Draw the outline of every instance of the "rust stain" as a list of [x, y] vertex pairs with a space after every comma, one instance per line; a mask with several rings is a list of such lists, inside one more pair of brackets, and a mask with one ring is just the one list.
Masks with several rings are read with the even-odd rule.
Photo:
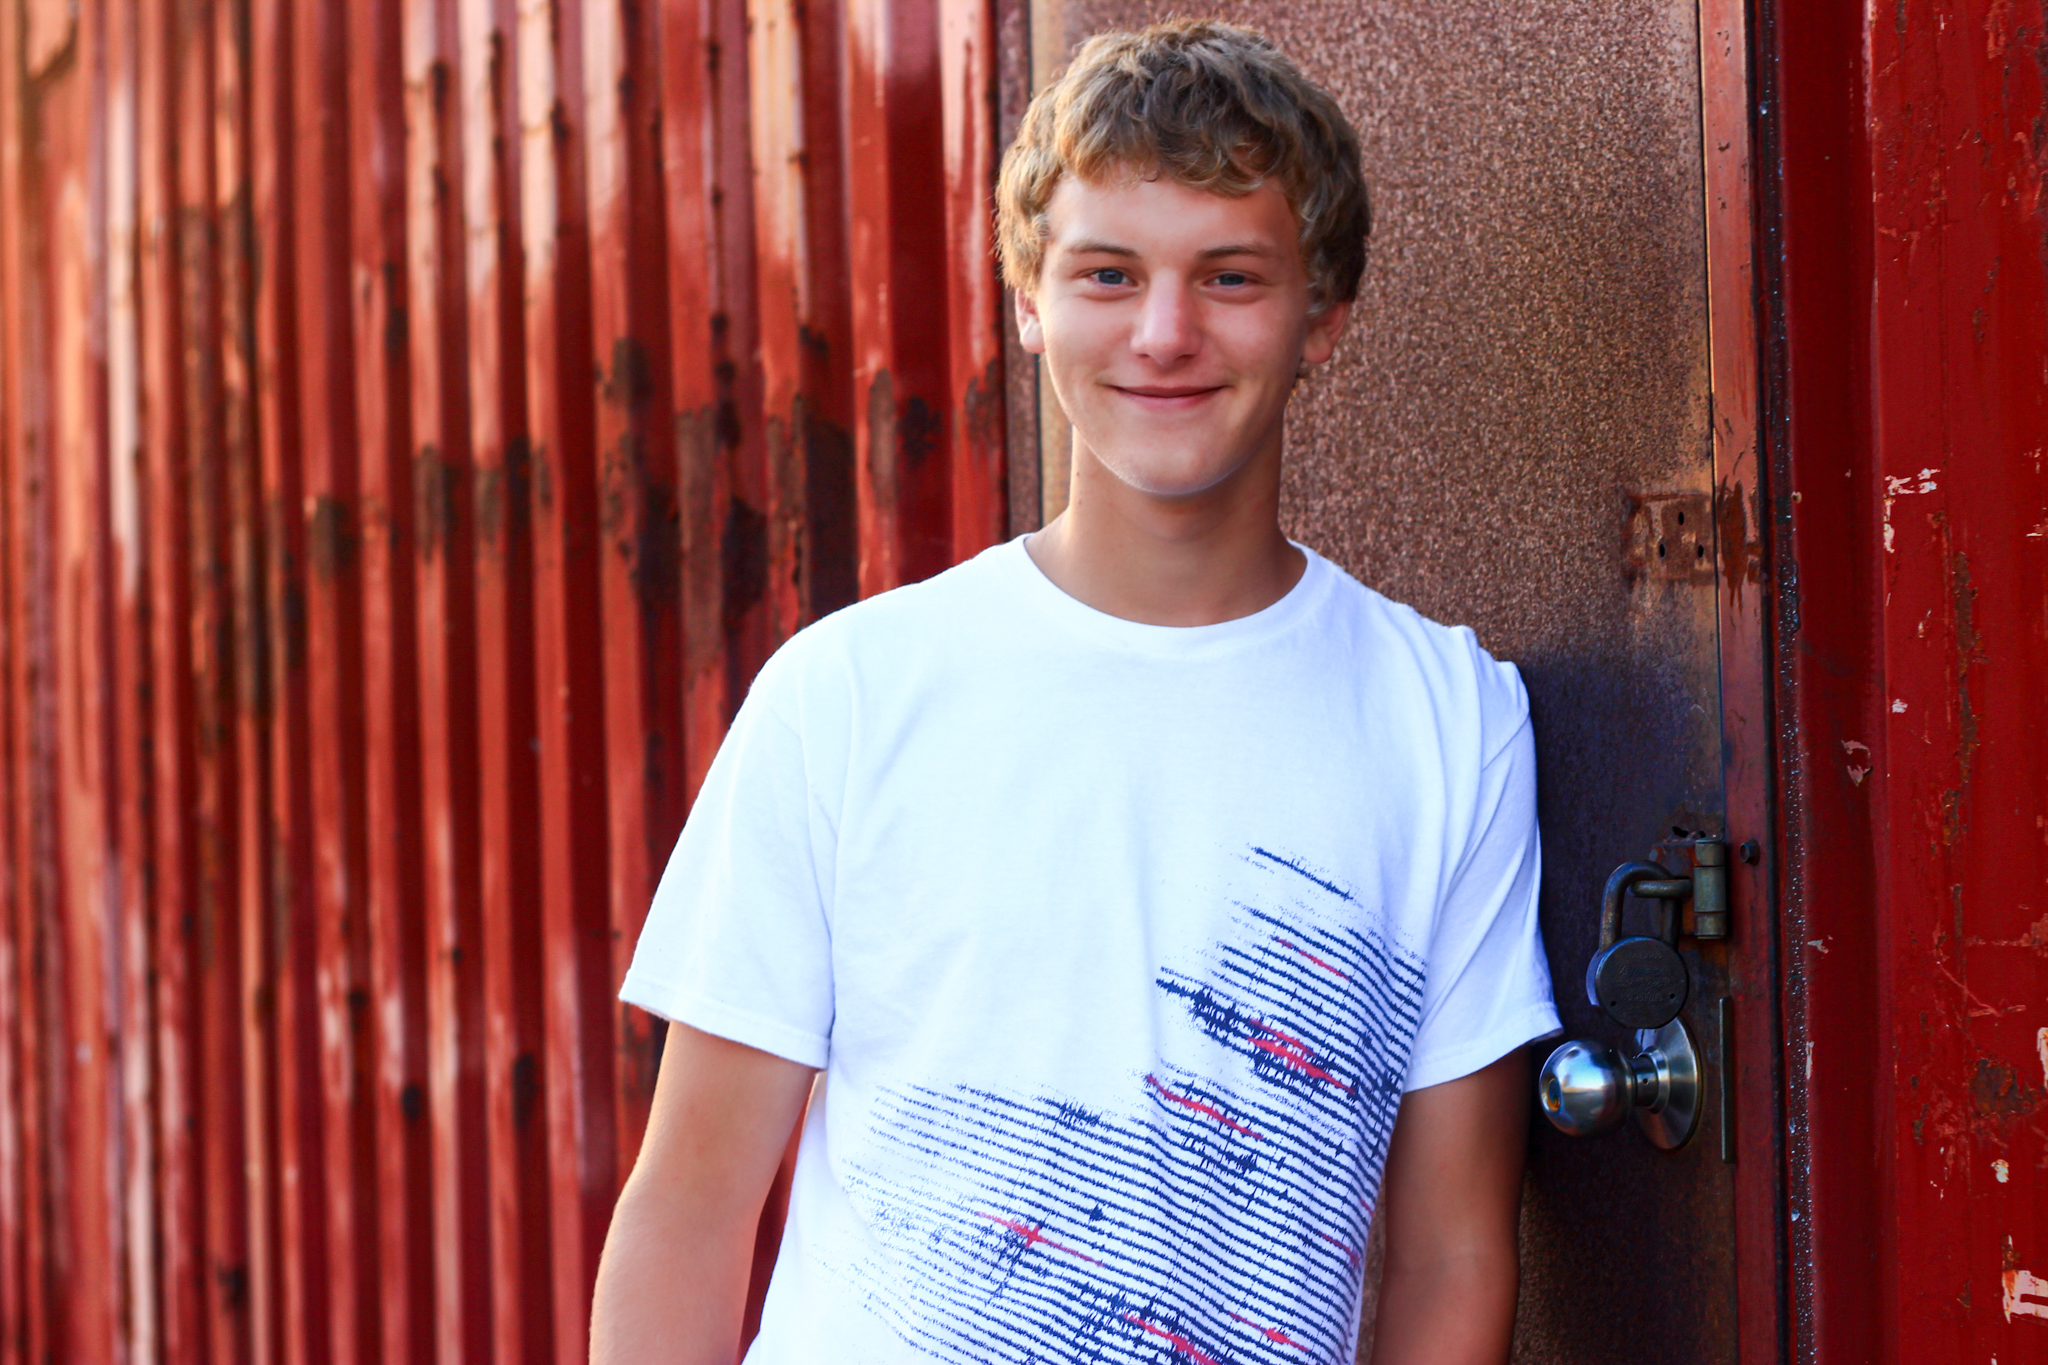
[[681, 596], [681, 517], [674, 488], [650, 478], [639, 443], [631, 430], [622, 434], [605, 459], [602, 475], [601, 523], [617, 554], [628, 562], [636, 602], [643, 615], [654, 615], [674, 609]]
[[[706, 536], [705, 528], [698, 524], [698, 509], [710, 506], [718, 459], [722, 455], [717, 404], [680, 410], [673, 415], [679, 480], [686, 490], [691, 519], [680, 527], [681, 538], [689, 544], [678, 543], [678, 554], [697, 564], [701, 553], [696, 547]], [[722, 628], [719, 611], [705, 609], [710, 605], [700, 595], [702, 574], [691, 570], [692, 595], [683, 614], [685, 657], [690, 668], [715, 669]]]
[[1630, 494], [1624, 533], [1624, 560], [1631, 577], [1665, 582], [1711, 584], [1715, 574], [1710, 499], [1701, 493]]
[[867, 399], [869, 443], [867, 458], [868, 475], [877, 501], [883, 508], [893, 509], [896, 503], [899, 447], [897, 428], [898, 411], [892, 373], [885, 367], [877, 371], [870, 383]]
[[900, 443], [902, 469], [912, 472], [921, 471], [939, 447], [945, 424], [943, 415], [921, 396], [914, 395], [902, 406], [897, 419], [897, 438]]
[[819, 617], [855, 601], [859, 596], [857, 501], [854, 455], [855, 436], [844, 424], [833, 421], [820, 407], [799, 395], [797, 417], [803, 431], [808, 554], [803, 568], [808, 580], [808, 616]]
[[1752, 538], [1748, 494], [1743, 483], [1739, 479], [1731, 485], [1724, 485], [1717, 490], [1716, 525], [1716, 550], [1720, 558], [1720, 570], [1725, 591], [1732, 607], [1741, 605], [1744, 588], [1758, 584], [1761, 577], [1762, 544], [1760, 539]]
[[1005, 381], [1002, 358], [998, 356], [990, 360], [982, 373], [969, 381], [964, 394], [964, 423], [970, 448], [991, 451], [1001, 449], [1005, 430]]
[[1971, 668], [1987, 660], [1976, 621], [1977, 594], [1968, 557], [1961, 551], [1953, 551], [1948, 559], [1960, 711], [1958, 756], [1964, 785], [1968, 785], [1979, 740], [1977, 719], [1971, 705], [1968, 683]]
[[1979, 1058], [1969, 1087], [1978, 1113], [1987, 1117], [2008, 1120], [2030, 1113], [2039, 1106], [2043, 1096], [2042, 1087], [2025, 1085], [2013, 1068], [1988, 1058]]
[[652, 362], [645, 345], [632, 337], [620, 337], [614, 343], [610, 369], [603, 384], [602, 393], [606, 402], [628, 410], [636, 410], [645, 406], [656, 394]]
[[733, 498], [728, 507], [721, 538], [722, 612], [725, 628], [730, 632], [738, 629], [748, 611], [762, 599], [767, 590], [769, 567], [768, 518], [742, 498]]
[[414, 534], [420, 559], [430, 560], [436, 557], [453, 532], [454, 510], [453, 469], [436, 446], [430, 443], [421, 448], [414, 461], [413, 478], [415, 505]]
[[314, 571], [324, 580], [332, 580], [352, 568], [358, 547], [359, 533], [349, 505], [329, 493], [315, 497], [307, 518], [307, 554]]

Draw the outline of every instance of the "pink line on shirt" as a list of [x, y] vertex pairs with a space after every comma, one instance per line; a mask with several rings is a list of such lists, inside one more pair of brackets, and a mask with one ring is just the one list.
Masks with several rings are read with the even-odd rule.
[[1306, 1074], [1334, 1085], [1350, 1094], [1351, 1087], [1311, 1061], [1306, 1046], [1285, 1033], [1260, 1021], [1253, 1021], [1253, 1027], [1282, 1040], [1277, 1042], [1254, 1038], [1250, 1040], [1254, 1046], [1289, 1063]]
[[1215, 1107], [1203, 1102], [1172, 1093], [1152, 1076], [1148, 1074], [1145, 1079], [1166, 1100], [1203, 1114], [1223, 1124], [1256, 1140], [1264, 1140], [1259, 1134], [1246, 1125], [1231, 1118]]
[[1354, 1267], [1358, 1265], [1358, 1257], [1356, 1252], [1346, 1243], [1316, 1229], [1316, 1235], [1343, 1252]]
[[1036, 1227], [1011, 1219], [990, 1213], [982, 1212], [978, 1216], [998, 1224], [1016, 1233], [1025, 1239], [1027, 1248], [1037, 1245], [1043, 1245], [1097, 1265], [1103, 1264], [1099, 1259], [1047, 1237]]
[[1315, 965], [1329, 972], [1348, 983], [1352, 979], [1348, 973], [1320, 957], [1301, 948], [1289, 940], [1276, 937], [1275, 941], [1287, 948], [1299, 954]]
[[1126, 1314], [1127, 1320], [1138, 1326], [1147, 1333], [1164, 1339], [1176, 1350], [1203, 1365], [1220, 1365], [1215, 1359], [1196, 1346], [1187, 1338], [1178, 1333], [1154, 1325], [1135, 1314]]
[[1308, 1349], [1304, 1344], [1295, 1340], [1283, 1330], [1263, 1326], [1249, 1318], [1227, 1309], [1228, 1316], [1260, 1333], [1270, 1341], [1304, 1351]]

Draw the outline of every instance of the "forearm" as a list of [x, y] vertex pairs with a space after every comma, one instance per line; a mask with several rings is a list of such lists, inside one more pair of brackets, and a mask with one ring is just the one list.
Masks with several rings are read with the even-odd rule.
[[1513, 1245], [1505, 1248], [1408, 1265], [1389, 1264], [1382, 1274], [1373, 1337], [1372, 1365], [1500, 1365], [1507, 1360], [1518, 1292], [1518, 1263]]
[[649, 1123], [636, 1164], [615, 1207], [596, 1281], [590, 1335], [592, 1365], [734, 1365], [758, 1228], [766, 1198], [809, 1091], [810, 1068], [677, 1023], [669, 1028]]
[[1410, 1093], [1404, 1100], [1390, 1152], [1379, 1213], [1386, 1221], [1386, 1250], [1374, 1339], [1373, 1365], [1501, 1365], [1507, 1359], [1518, 1292], [1518, 1221], [1527, 1115], [1527, 1059], [1520, 1049], [1467, 1077]]
[[652, 1187], [649, 1181], [633, 1181], [622, 1191], [605, 1245], [595, 1288], [591, 1328], [591, 1365], [734, 1365], [749, 1279], [756, 1219]]

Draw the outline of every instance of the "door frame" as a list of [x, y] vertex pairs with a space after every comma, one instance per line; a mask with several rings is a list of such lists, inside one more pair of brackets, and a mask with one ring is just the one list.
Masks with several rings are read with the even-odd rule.
[[1718, 619], [1726, 831], [1735, 854], [1730, 863], [1729, 1018], [1721, 1049], [1729, 1113], [1722, 1133], [1701, 1135], [1723, 1145], [1722, 1159], [1733, 1162], [1737, 1344], [1742, 1362], [1784, 1361], [1788, 1353], [1785, 1081], [1777, 888], [1782, 855], [1778, 833], [1773, 701], [1771, 503], [1760, 445], [1760, 368], [1751, 22], [1749, 0], [1698, 0], [1698, 21]]

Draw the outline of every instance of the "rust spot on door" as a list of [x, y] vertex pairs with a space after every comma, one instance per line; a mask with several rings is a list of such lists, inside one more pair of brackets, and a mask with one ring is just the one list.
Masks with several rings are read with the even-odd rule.
[[1977, 1061], [1970, 1088], [1975, 1106], [1981, 1116], [1990, 1118], [2011, 1119], [2031, 1112], [2039, 1105], [2043, 1093], [2041, 1088], [2025, 1085], [2013, 1067], [1985, 1058]]
[[1652, 581], [1712, 584], [1714, 576], [1714, 561], [1710, 498], [1702, 494], [1631, 495], [1624, 537], [1624, 559], [1633, 577], [1646, 577]]

